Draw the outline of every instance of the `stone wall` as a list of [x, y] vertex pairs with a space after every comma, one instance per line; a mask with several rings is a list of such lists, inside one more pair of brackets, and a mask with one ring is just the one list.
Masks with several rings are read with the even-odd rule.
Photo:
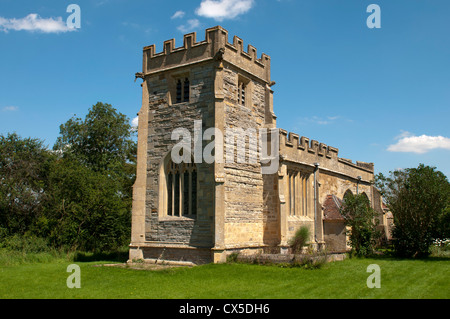
[[[197, 193], [198, 202], [196, 218], [168, 216], [161, 206], [160, 198], [161, 194], [160, 179], [161, 166], [166, 156], [170, 156], [171, 148], [179, 142], [171, 139], [172, 132], [177, 128], [186, 128], [191, 132], [192, 144], [194, 137], [194, 121], [202, 120], [202, 129], [214, 126], [214, 110], [212, 101], [213, 89], [213, 68], [211, 64], [204, 63], [191, 67], [149, 76], [146, 81], [149, 94], [148, 144], [147, 173], [146, 241], [155, 242], [164, 242], [185, 243], [195, 246], [213, 246], [214, 191], [213, 166], [204, 162], [196, 163], [198, 180]], [[190, 102], [174, 103], [175, 99], [173, 95], [173, 79], [180, 75], [189, 77], [190, 83]]]
[[[237, 141], [231, 142], [235, 151], [233, 163], [224, 163], [225, 181], [225, 197], [224, 201], [225, 209], [225, 247], [231, 247], [261, 245], [263, 241], [264, 228], [263, 219], [263, 181], [257, 148], [246, 140], [245, 149], [246, 163], [238, 163], [237, 156]], [[253, 129], [256, 134], [263, 125], [265, 113], [265, 89], [263, 84], [249, 77], [245, 95], [252, 98], [243, 105], [238, 104], [237, 90], [240, 73], [238, 69], [224, 62], [224, 82], [225, 124], [225, 134], [228, 135], [227, 130], [235, 128], [246, 130]], [[257, 163], [249, 163], [249, 155], [255, 156]], [[225, 139], [225, 150], [230, 146]]]
[[327, 250], [331, 252], [343, 252], [347, 251], [347, 242], [346, 229], [345, 225], [343, 221], [337, 221], [333, 222], [324, 222], [324, 242], [325, 240]]

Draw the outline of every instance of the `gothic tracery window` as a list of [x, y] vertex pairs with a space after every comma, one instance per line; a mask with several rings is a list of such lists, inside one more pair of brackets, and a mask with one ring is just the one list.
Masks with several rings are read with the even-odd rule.
[[195, 216], [197, 213], [197, 174], [196, 165], [193, 163], [183, 163], [177, 164], [171, 161], [168, 164], [166, 173], [167, 201], [166, 205], [167, 211], [167, 215], [180, 217], [181, 216]]
[[309, 209], [308, 199], [310, 195], [310, 190], [308, 189], [309, 183], [309, 173], [307, 173], [295, 170], [289, 170], [287, 182], [288, 182], [288, 211], [290, 216], [308, 216]]

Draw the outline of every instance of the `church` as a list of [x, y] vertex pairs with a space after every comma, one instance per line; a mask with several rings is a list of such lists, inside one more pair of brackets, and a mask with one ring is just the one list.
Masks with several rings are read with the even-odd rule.
[[273, 252], [283, 254], [289, 251], [289, 241], [300, 227], [308, 226], [311, 236], [309, 241], [316, 250], [325, 248], [331, 252], [344, 252], [349, 249], [343, 217], [338, 212], [345, 194], [365, 194], [374, 209], [379, 212], [381, 225], [386, 225], [380, 193], [371, 184], [374, 178], [374, 164], [341, 158], [337, 148], [277, 127], [277, 118], [273, 104], [274, 84], [270, 75], [270, 57], [264, 53], [258, 57], [256, 48], [250, 45], [244, 48], [244, 41], [235, 35], [230, 43], [227, 30], [219, 26], [205, 30], [205, 41], [196, 41], [196, 33], [184, 34], [183, 45], [176, 47], [174, 39], [164, 41], [162, 52], [155, 52], [155, 44], [143, 48], [143, 68], [135, 77], [142, 80], [142, 105], [139, 111], [137, 165], [136, 179], [133, 189], [132, 230], [129, 256], [130, 260], [144, 259], [191, 262], [195, 264], [225, 262], [228, 255], [234, 252]]

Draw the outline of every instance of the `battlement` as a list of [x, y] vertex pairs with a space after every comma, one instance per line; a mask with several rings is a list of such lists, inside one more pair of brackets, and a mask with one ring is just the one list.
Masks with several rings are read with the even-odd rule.
[[338, 148], [333, 147], [319, 142], [315, 140], [311, 140], [307, 137], [301, 136], [301, 137], [297, 134], [290, 132], [285, 131], [287, 130], [280, 129], [280, 146], [283, 145], [294, 148], [316, 155], [320, 156], [324, 156], [327, 158], [338, 158]]
[[219, 26], [206, 29], [205, 34], [205, 40], [197, 42], [197, 36], [196, 32], [185, 34], [183, 38], [183, 45], [177, 48], [174, 39], [164, 41], [162, 52], [157, 53], [154, 44], [144, 47], [143, 52], [143, 71], [144, 75], [186, 65], [215, 59], [225, 61], [242, 69], [253, 75], [262, 79], [267, 82], [270, 82], [270, 57], [264, 53], [258, 59], [257, 49], [249, 44], [246, 51], [244, 49], [244, 43], [242, 39], [236, 36], [233, 37], [233, 43], [228, 42], [228, 31]]
[[289, 158], [301, 157], [302, 158], [309, 157], [310, 161], [324, 163], [322, 159], [326, 159], [333, 160], [342, 164], [373, 173], [375, 164], [358, 161], [354, 164], [351, 159], [339, 158], [338, 155], [339, 149], [308, 138], [282, 129], [279, 129], [280, 135], [280, 153], [287, 154]]

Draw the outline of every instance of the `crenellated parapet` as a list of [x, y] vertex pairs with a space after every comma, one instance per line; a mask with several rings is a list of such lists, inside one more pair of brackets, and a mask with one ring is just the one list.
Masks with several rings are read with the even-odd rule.
[[353, 174], [349, 171], [354, 171], [355, 174], [366, 173], [373, 174], [374, 170], [374, 164], [358, 161], [354, 164], [352, 160], [338, 157], [338, 148], [333, 147], [309, 138], [281, 129], [279, 129], [280, 152], [285, 160], [300, 163], [307, 163], [311, 166], [315, 163], [319, 163], [321, 168], [332, 170], [336, 170], [336, 172], [346, 172], [346, 174]]
[[144, 47], [143, 52], [143, 74], [146, 75], [152, 73], [163, 71], [173, 68], [180, 68], [187, 64], [198, 63], [218, 59], [222, 60], [245, 70], [250, 74], [257, 77], [270, 84], [270, 57], [263, 53], [259, 58], [256, 48], [249, 44], [245, 51], [243, 40], [236, 36], [233, 37], [233, 43], [228, 42], [228, 31], [220, 26], [206, 29], [205, 34], [205, 40], [198, 42], [196, 32], [185, 34], [183, 38], [183, 45], [176, 47], [175, 39], [165, 40], [162, 52], [156, 52], [156, 48], [154, 44]]
[[328, 158], [331, 159], [338, 159], [338, 148], [333, 147], [319, 142], [315, 140], [310, 140], [308, 137], [302, 136], [301, 137], [297, 134], [290, 132], [285, 131], [287, 130], [280, 129], [280, 147], [283, 145], [302, 151], [306, 152], [310, 154]]

